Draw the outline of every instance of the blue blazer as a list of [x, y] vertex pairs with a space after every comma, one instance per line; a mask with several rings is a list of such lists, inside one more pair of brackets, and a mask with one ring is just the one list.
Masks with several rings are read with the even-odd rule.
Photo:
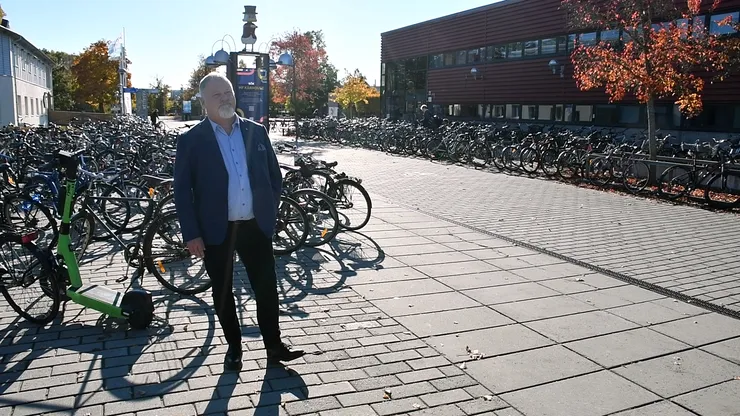
[[[228, 223], [228, 175], [216, 137], [211, 124], [207, 118], [177, 138], [174, 183], [174, 198], [183, 238], [185, 242], [201, 237], [206, 245], [218, 245], [225, 241]], [[265, 126], [243, 118], [239, 118], [239, 124], [245, 144], [250, 183], [252, 188], [255, 218], [260, 228], [268, 238], [272, 239], [274, 231], [282, 187], [282, 174]]]

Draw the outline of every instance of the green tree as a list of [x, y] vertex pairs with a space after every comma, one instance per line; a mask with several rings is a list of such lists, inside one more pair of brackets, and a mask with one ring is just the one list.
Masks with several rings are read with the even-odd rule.
[[208, 74], [214, 71], [216, 68], [210, 68], [205, 65], [205, 58], [203, 55], [199, 55], [198, 65], [192, 70], [191, 75], [186, 88], [183, 94], [183, 99], [188, 100], [196, 96], [199, 90], [199, 85], [201, 80]]
[[76, 55], [65, 53], [67, 52], [44, 50], [41, 51], [48, 55], [54, 63], [52, 69], [53, 101], [55, 110], [69, 111], [77, 109], [77, 103], [75, 99], [79, 85], [76, 77], [71, 69], [73, 63], [77, 57]]
[[148, 103], [150, 111], [157, 109], [160, 115], [166, 115], [172, 104], [170, 97], [171, 87], [164, 82], [163, 78], [159, 77], [155, 77], [155, 82], [149, 87], [158, 90], [158, 94], [150, 94], [148, 97]]

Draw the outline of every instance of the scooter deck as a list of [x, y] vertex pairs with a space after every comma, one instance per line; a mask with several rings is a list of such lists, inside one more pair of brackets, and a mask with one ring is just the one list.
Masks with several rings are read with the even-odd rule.
[[70, 288], [68, 293], [72, 299], [81, 304], [92, 308], [115, 316], [120, 314], [120, 310], [123, 294], [117, 291], [111, 289], [105, 286], [90, 284], [92, 285], [84, 285], [78, 288]]

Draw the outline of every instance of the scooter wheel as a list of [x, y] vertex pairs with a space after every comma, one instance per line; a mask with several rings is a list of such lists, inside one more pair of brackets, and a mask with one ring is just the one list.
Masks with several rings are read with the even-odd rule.
[[143, 290], [135, 289], [124, 294], [122, 301], [121, 308], [126, 315], [130, 326], [135, 329], [145, 329], [150, 325], [153, 319], [154, 306], [153, 305], [151, 294]]

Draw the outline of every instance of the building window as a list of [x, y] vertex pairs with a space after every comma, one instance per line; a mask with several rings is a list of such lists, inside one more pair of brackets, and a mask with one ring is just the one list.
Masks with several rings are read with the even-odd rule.
[[462, 50], [464, 51], [458, 51], [456, 55], [456, 62], [454, 62], [458, 65], [463, 65], [467, 63], [467, 51]]
[[601, 42], [607, 43], [615, 46], [619, 43], [620, 39], [620, 31], [617, 29], [613, 30], [608, 30], [600, 32], [600, 38]]
[[591, 122], [593, 119], [593, 111], [592, 106], [586, 105], [576, 105], [575, 110], [573, 116], [573, 121], [578, 122]]
[[443, 66], [444, 64], [444, 54], [436, 54], [438, 55], [434, 55], [430, 56], [429, 63], [429, 67], [432, 68], [439, 68]]
[[506, 118], [511, 119], [520, 119], [521, 117], [521, 111], [522, 113], [521, 105], [515, 105], [510, 104], [506, 105]]
[[552, 120], [553, 118], [553, 113], [552, 115], [553, 110], [553, 106], [551, 105], [540, 105], [538, 109], [538, 120]]
[[621, 105], [619, 108], [619, 124], [638, 124], [640, 121], [640, 113], [641, 107], [637, 106], [633, 106]]
[[488, 61], [502, 59], [506, 58], [506, 46], [488, 46], [486, 57]]
[[524, 55], [527, 56], [533, 56], [538, 55], [539, 51], [539, 40], [535, 40], [533, 41], [529, 41], [525, 42], [524, 49]]
[[36, 105], [36, 113], [39, 115], [41, 115], [40, 107], [39, 106], [39, 102], [38, 98], [35, 99]]
[[471, 64], [483, 62], [485, 57], [485, 48], [476, 48], [478, 49], [473, 49], [468, 51], [468, 63], [472, 63]]
[[578, 36], [577, 34], [570, 34], [569, 36], [568, 34], [567, 46], [567, 50], [572, 52], [575, 48], [576, 43]]
[[567, 52], [567, 47], [568, 37], [566, 36], [560, 36], [558, 37], [557, 38], [557, 48], [558, 53], [563, 53]]
[[546, 54], [552, 54], [557, 53], [558, 44], [556, 38], [547, 38], [549, 39], [545, 39], [541, 40], [541, 54], [545, 55]]
[[594, 106], [594, 123], [598, 125], [612, 125], [616, 123], [618, 119], [618, 110], [616, 105], [610, 104], [612, 105], [598, 105]]
[[478, 104], [477, 114], [479, 118], [490, 118], [490, 106], [481, 104]]
[[[740, 17], [740, 12], [734, 12], [732, 13], [728, 13], [713, 15], [711, 17], [710, 24], [710, 28], [709, 32], [713, 35], [724, 35], [736, 33], [734, 26], [735, 24], [739, 23]], [[728, 24], [721, 24], [726, 22]]]
[[563, 121], [564, 119], [564, 105], [560, 104], [561, 105], [555, 105], [554, 108], [554, 116], [553, 120], [556, 121]]
[[584, 33], [579, 35], [578, 42], [583, 45], [589, 46], [593, 46], [597, 43], [597, 39], [596, 32], [592, 32], [588, 33]]
[[492, 114], [493, 118], [504, 118], [506, 115], [506, 106], [504, 105], [494, 105], [492, 110]]
[[740, 106], [735, 106], [734, 108], [733, 127], [735, 129], [740, 129]]
[[522, 57], [524, 43], [522, 42], [515, 42], [510, 44], [509, 44], [507, 48], [507, 57], [510, 58], [518, 58]]
[[537, 106], [535, 105], [523, 105], [522, 108], [522, 113], [521, 118], [525, 120], [535, 120], [537, 116]]
[[702, 15], [703, 16], [696, 16], [693, 18], [692, 25], [691, 29], [694, 36], [698, 36], [706, 30], [706, 16]]
[[17, 115], [21, 115], [22, 113], [22, 102], [21, 95], [17, 95], [16, 100], [16, 111]]
[[24, 115], [28, 116], [29, 114], [29, 109], [28, 98], [26, 95], [24, 98], [24, 104], [25, 110]]

